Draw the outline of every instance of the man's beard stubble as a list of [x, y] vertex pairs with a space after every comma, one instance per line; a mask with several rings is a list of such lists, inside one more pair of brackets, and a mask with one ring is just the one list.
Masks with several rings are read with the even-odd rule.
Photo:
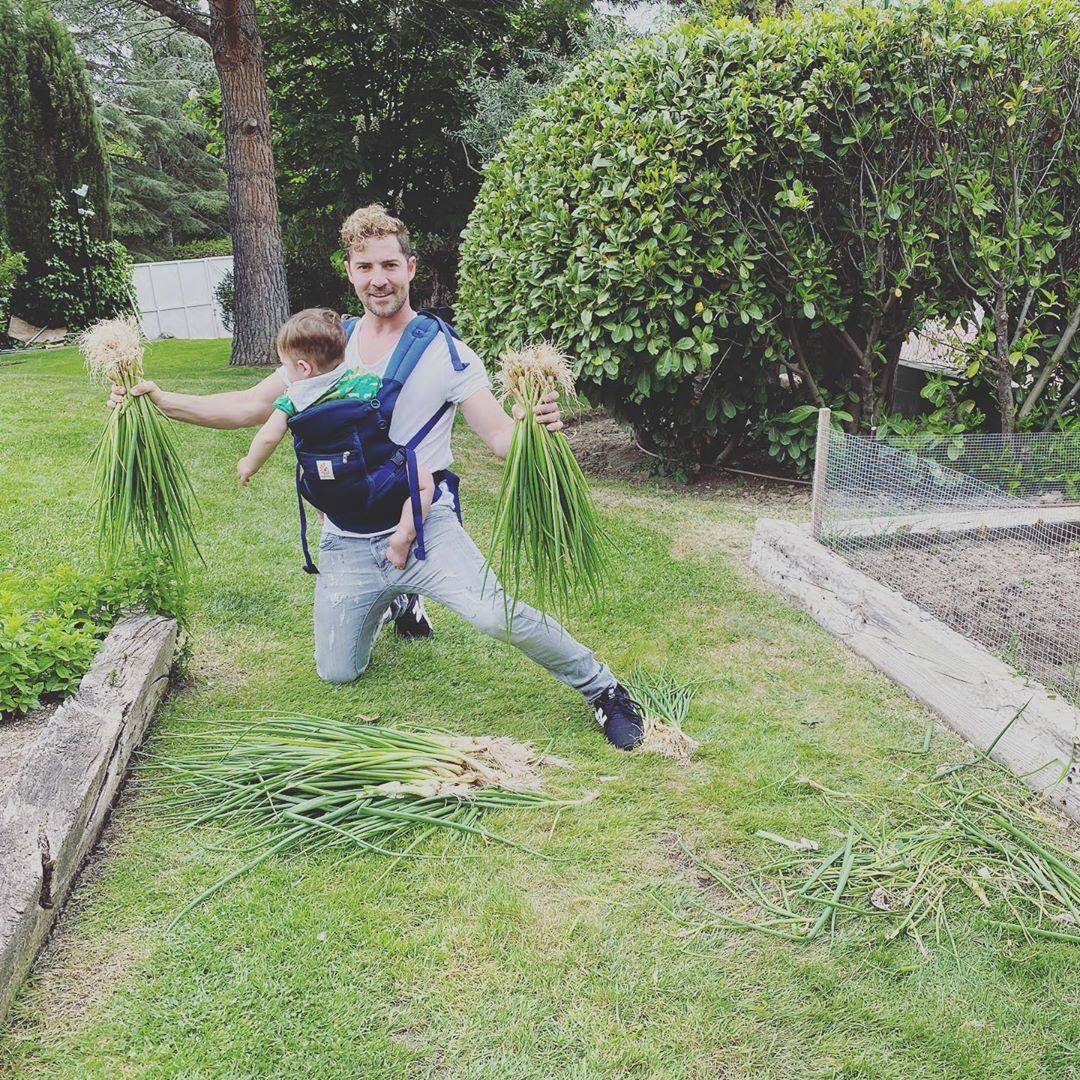
[[[377, 297], [371, 297], [367, 295], [360, 297], [366, 311], [376, 317], [389, 318], [397, 314], [405, 305], [408, 300], [408, 289], [400, 289], [386, 295]], [[388, 301], [393, 303], [390, 307], [383, 306], [378, 309], [374, 306], [373, 301], [381, 302], [384, 306]]]

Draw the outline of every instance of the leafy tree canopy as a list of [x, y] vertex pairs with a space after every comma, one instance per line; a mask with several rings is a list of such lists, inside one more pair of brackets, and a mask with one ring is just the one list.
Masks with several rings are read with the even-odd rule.
[[566, 51], [589, 16], [588, 0], [537, 0], [524, 4], [510, 0], [422, 3], [411, 0], [391, 7], [371, 0], [287, 0], [266, 14], [264, 33], [287, 242], [307, 266], [329, 267], [327, 259], [338, 247], [337, 232], [341, 219], [359, 204], [378, 200], [400, 213], [417, 234], [429, 262], [439, 249], [453, 253], [480, 181], [457, 133], [470, 113], [469, 79], [479, 74], [502, 72], [527, 50]]
[[216, 79], [208, 45], [191, 35], [179, 34], [169, 22], [125, 1], [94, 4], [85, 0], [62, 0], [54, 6], [68, 25], [91, 72], [113, 175], [112, 204], [116, 234], [136, 257], [149, 259], [168, 256], [171, 246], [228, 234], [227, 197], [220, 155], [207, 149], [211, 138], [197, 104], [202, 98], [215, 95]]

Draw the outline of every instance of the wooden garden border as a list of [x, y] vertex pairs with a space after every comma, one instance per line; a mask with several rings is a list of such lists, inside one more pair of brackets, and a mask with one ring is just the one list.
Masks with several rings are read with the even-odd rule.
[[177, 636], [175, 620], [137, 613], [120, 620], [105, 640], [77, 692], [58, 708], [26, 755], [0, 809], [0, 1023], [6, 1015], [16, 991], [29, 970], [77, 876], [83, 861], [97, 840], [120, 787], [133, 750], [140, 743], [166, 687]]
[[801, 605], [816, 621], [935, 712], [953, 729], [979, 749], [987, 749], [1021, 708], [1022, 713], [996, 745], [991, 756], [1011, 768], [1073, 818], [1080, 821], [1080, 712], [1040, 684], [1023, 678], [988, 651], [894, 591], [873, 580], [812, 538], [807, 526], [761, 518], [756, 525], [750, 560], [758, 575]]
[[838, 539], [889, 537], [900, 534], [937, 536], [969, 532], [976, 534], [993, 531], [1008, 531], [1017, 529], [1080, 524], [1080, 505], [1069, 504], [1061, 506], [1027, 507], [961, 512], [915, 513], [903, 515], [868, 517], [835, 523], [828, 534]]

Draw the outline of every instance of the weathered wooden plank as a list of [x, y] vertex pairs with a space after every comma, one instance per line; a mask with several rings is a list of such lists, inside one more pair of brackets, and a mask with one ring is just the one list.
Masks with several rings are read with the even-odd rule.
[[132, 752], [140, 742], [165, 689], [176, 642], [177, 628], [174, 620], [142, 614], [123, 618], [106, 638], [77, 692], [60, 706], [23, 762], [0, 809], [0, 1022], [4, 1018], [16, 990], [29, 969], [75, 879], [84, 859], [98, 838], [121, 783]]
[[977, 535], [982, 530], [997, 531], [1040, 526], [1080, 524], [1080, 505], [1069, 504], [1058, 506], [1020, 507], [1005, 509], [1001, 508], [985, 510], [887, 515], [831, 522], [823, 532], [831, 538], [843, 539], [884, 537], [896, 535], [937, 535], [970, 532]]
[[979, 749], [986, 749], [1021, 708], [1024, 712], [996, 746], [991, 756], [1014, 770], [1074, 818], [1080, 820], [1080, 713], [1039, 683], [1023, 678], [983, 647], [960, 634], [895, 591], [878, 583], [811, 538], [805, 526], [765, 519], [757, 522], [750, 559], [757, 573], [799, 604], [822, 626], [937, 713], [951, 727]]

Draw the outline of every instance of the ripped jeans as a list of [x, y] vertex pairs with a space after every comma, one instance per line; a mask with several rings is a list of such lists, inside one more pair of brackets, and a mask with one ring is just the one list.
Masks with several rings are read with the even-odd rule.
[[420, 562], [412, 551], [404, 569], [399, 571], [386, 560], [387, 534], [362, 539], [323, 533], [320, 543], [319, 575], [316, 580], [314, 616], [316, 670], [322, 679], [335, 683], [354, 681], [366, 669], [380, 622], [392, 599], [402, 593], [418, 593], [451, 609], [483, 633], [508, 642], [591, 702], [616, 682], [608, 668], [550, 617], [545, 622], [538, 611], [520, 602], [515, 606], [508, 636], [504, 592], [490, 571], [485, 582], [486, 560], [458, 521], [448, 501], [434, 504], [425, 523], [426, 560]]

